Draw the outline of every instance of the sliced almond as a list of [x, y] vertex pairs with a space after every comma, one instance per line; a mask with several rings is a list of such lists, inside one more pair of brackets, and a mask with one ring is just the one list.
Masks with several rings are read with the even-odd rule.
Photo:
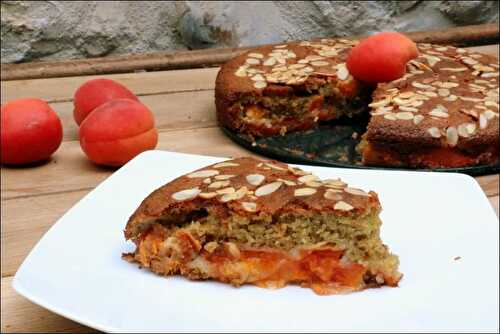
[[422, 122], [422, 121], [424, 118], [424, 116], [420, 115], [415, 115], [413, 119], [413, 123], [416, 125], [417, 125]]
[[445, 88], [442, 88], [438, 89], [438, 95], [444, 97], [449, 96], [450, 94], [450, 90]]
[[468, 69], [464, 67], [452, 68], [444, 67], [446, 68], [440, 68], [440, 71], [444, 71], [457, 72], [462, 72], [467, 70]]
[[240, 258], [241, 254], [239, 248], [234, 243], [230, 242], [226, 242], [225, 241], [224, 246], [227, 251], [231, 256], [232, 257], [236, 259]]
[[322, 186], [323, 184], [321, 182], [313, 181], [308, 181], [310, 182], [306, 182], [305, 185], [309, 187], [317, 188]]
[[343, 81], [347, 79], [349, 76], [349, 72], [345, 64], [341, 64], [337, 65], [337, 70], [336, 74], [339, 80]]
[[314, 66], [320, 67], [329, 65], [330, 63], [326, 61], [311, 61], [310, 64]]
[[250, 57], [260, 59], [264, 58], [264, 55], [259, 53], [250, 53], [246, 56]]
[[267, 87], [267, 83], [264, 81], [255, 81], [253, 85], [255, 88], [260, 89]]
[[[418, 109], [413, 107], [403, 106], [399, 106], [399, 110], [406, 111], [404, 112], [409, 112], [413, 113], [414, 112], [418, 112]], [[417, 101], [420, 102], [422, 101]]]
[[318, 177], [317, 176], [312, 174], [307, 174], [309, 175], [305, 175], [298, 178], [298, 182], [303, 183], [314, 181], [318, 179]]
[[341, 192], [342, 194], [342, 190], [336, 189], [327, 189], [324, 194], [324, 198], [337, 201], [341, 199], [342, 197]]
[[392, 100], [399, 106], [403, 106], [411, 104], [412, 101], [411, 100], [403, 99], [397, 97]]
[[251, 80], [256, 81], [264, 81], [266, 80], [261, 74], [257, 74], [253, 76], [252, 75]]
[[482, 99], [470, 97], [460, 96], [458, 96], [461, 100], [471, 102], [480, 102], [481, 100]]
[[439, 109], [435, 108], [429, 112], [429, 115], [441, 118], [448, 118], [449, 116], [449, 114]]
[[259, 185], [265, 180], [265, 176], [260, 174], [250, 174], [246, 176], [246, 179], [248, 183], [254, 186], [258, 186]]
[[188, 178], [205, 178], [214, 176], [219, 174], [219, 171], [215, 170], [203, 170], [195, 172], [187, 175]]
[[475, 133], [476, 129], [476, 124], [474, 123], [468, 123], [466, 126], [467, 132], [471, 135]]
[[218, 195], [216, 192], [210, 192], [206, 193], [200, 193], [198, 196], [205, 199], [209, 199], [214, 197]]
[[444, 98], [445, 101], [449, 101], [452, 102], [457, 100], [459, 98], [455, 95], [450, 95]]
[[353, 206], [343, 201], [339, 201], [334, 205], [334, 209], [336, 210], [347, 211], [353, 210], [354, 208]]
[[208, 185], [208, 188], [212, 188], [216, 189], [225, 187], [229, 186], [230, 182], [228, 181], [217, 181]]
[[277, 165], [269, 163], [266, 163], [264, 164], [272, 169], [278, 170], [280, 171], [284, 171], [287, 170]]
[[209, 253], [213, 253], [214, 250], [218, 247], [218, 243], [214, 241], [212, 241], [207, 243], [202, 247]]
[[485, 106], [494, 107], [497, 109], [499, 109], [499, 104], [493, 101], [488, 100], [484, 102]]
[[487, 120], [490, 120], [496, 117], [497, 115], [498, 114], [490, 110], [487, 110], [483, 112], [483, 113]]
[[198, 196], [198, 194], [202, 191], [197, 187], [195, 188], [187, 189], [179, 191], [175, 193], [171, 196], [174, 200], [181, 201], [192, 199]]
[[220, 195], [232, 193], [236, 192], [234, 191], [236, 190], [232, 187], [227, 187], [229, 188], [220, 189], [216, 190], [216, 193]]
[[433, 87], [425, 84], [422, 84], [418, 82], [414, 81], [411, 85], [416, 88], [423, 89], [428, 89]]
[[369, 194], [364, 191], [360, 189], [348, 187], [343, 190], [346, 192], [354, 195], [361, 196], [369, 197]]
[[484, 114], [485, 113], [481, 113], [479, 116], [479, 123], [480, 129], [484, 129], [486, 128], [488, 124], [488, 120]]
[[246, 69], [246, 68], [239, 67], [241, 68], [237, 68], [239, 69], [235, 71], [235, 75], [239, 77], [246, 77], [248, 75]]
[[220, 199], [221, 202], [228, 202], [233, 200], [237, 200], [242, 198], [246, 195], [248, 191], [247, 187], [242, 187], [236, 191], [232, 193], [223, 194]]
[[402, 112], [397, 112], [395, 115], [396, 118], [402, 120], [409, 120], [413, 119], [414, 116], [413, 113], [404, 111]]
[[246, 61], [246, 63], [252, 65], [256, 65], [260, 64], [260, 60], [259, 59], [251, 58], [247, 58]]
[[294, 182], [290, 180], [282, 179], [276, 179], [279, 181], [283, 182], [285, 185], [290, 186], [295, 186], [298, 185]]
[[383, 117], [388, 120], [394, 121], [397, 120], [396, 116], [392, 113], [387, 113], [389, 114], [385, 114]]
[[446, 139], [448, 144], [452, 147], [456, 146], [459, 137], [458, 136], [458, 132], [456, 128], [452, 126], [450, 127], [448, 127], [446, 131]]
[[224, 174], [222, 175], [218, 175], [214, 177], [217, 180], [228, 180], [236, 176], [237, 175]]
[[210, 184], [212, 182], [210, 178], [205, 178], [203, 181], [204, 184]]
[[318, 191], [316, 189], [312, 188], [299, 188], [294, 190], [294, 196], [298, 197], [303, 196], [309, 196], [314, 194]]
[[267, 184], [260, 187], [255, 190], [255, 196], [259, 197], [268, 195], [274, 192], [280, 188], [283, 183], [279, 181], [275, 181], [277, 182], [272, 182]]
[[236, 167], [240, 165], [238, 163], [228, 162], [222, 162], [217, 164], [216, 164], [211, 167], [215, 168], [232, 167]]
[[441, 137], [441, 133], [438, 128], [434, 127], [430, 127], [432, 128], [427, 129], [427, 132], [434, 138], [439, 138]]
[[390, 102], [391, 101], [387, 98], [384, 99], [370, 103], [368, 106], [372, 108], [376, 108], [385, 106], [389, 104]]
[[249, 212], [255, 212], [257, 208], [257, 204], [254, 202], [241, 202], [243, 209]]
[[347, 184], [339, 179], [327, 179], [329, 180], [325, 180], [322, 182], [326, 185], [324, 186], [329, 186], [331, 187], [343, 189], [344, 188], [348, 185]]

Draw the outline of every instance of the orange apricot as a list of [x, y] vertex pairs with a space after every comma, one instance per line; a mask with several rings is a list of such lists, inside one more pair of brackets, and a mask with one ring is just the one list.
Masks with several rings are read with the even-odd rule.
[[148, 108], [139, 102], [128, 99], [114, 99], [98, 107], [82, 122], [79, 130], [80, 144], [83, 150], [89, 159], [97, 164], [112, 166], [121, 166], [143, 151], [153, 149], [157, 146], [158, 134], [155, 127], [153, 114]]
[[45, 101], [35, 98], [24, 98], [11, 101], [1, 106], [0, 117], [1, 131], [0, 162], [3, 164], [18, 165], [31, 163], [48, 159], [58, 148], [61, 144], [63, 132], [61, 120], [56, 113]]
[[138, 101], [138, 97], [124, 86], [117, 82], [109, 79], [100, 78], [87, 81], [78, 88], [74, 96], [74, 106], [73, 117], [79, 126], [82, 122], [94, 109], [107, 102], [114, 99], [121, 99], [123, 98]]
[[416, 44], [405, 35], [395, 32], [382, 32], [369, 37], [363, 40], [350, 51], [346, 63], [348, 70], [352, 76], [361, 81], [374, 83], [391, 81], [400, 78], [405, 74], [407, 62], [418, 56], [418, 50]]

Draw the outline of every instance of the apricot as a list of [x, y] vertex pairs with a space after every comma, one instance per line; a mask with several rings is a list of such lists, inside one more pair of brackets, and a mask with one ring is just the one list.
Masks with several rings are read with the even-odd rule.
[[73, 115], [77, 124], [80, 125], [90, 112], [101, 105], [113, 99], [129, 99], [139, 101], [136, 95], [135, 95], [124, 86], [117, 82], [109, 79], [100, 78], [87, 81], [78, 88], [74, 96], [74, 108]]
[[418, 56], [418, 50], [416, 44], [405, 35], [395, 32], [382, 32], [369, 37], [363, 40], [356, 46], [352, 48], [347, 58], [346, 64], [350, 74], [358, 80], [372, 83], [392, 81], [402, 77], [406, 71], [406, 66], [407, 62]]
[[98, 107], [85, 118], [81, 125], [79, 130], [80, 144], [82, 149], [90, 160], [97, 164], [112, 166], [121, 166], [143, 151], [153, 149], [157, 146], [158, 135], [153, 115], [149, 109], [139, 102], [128, 99], [114, 99]]
[[63, 134], [61, 121], [58, 116], [54, 111], [45, 101], [35, 98], [25, 98], [11, 101], [2, 106], [0, 114], [1, 132], [1, 138], [0, 161], [3, 164], [10, 164], [15, 165], [24, 164], [46, 160], [57, 150], [61, 143]]

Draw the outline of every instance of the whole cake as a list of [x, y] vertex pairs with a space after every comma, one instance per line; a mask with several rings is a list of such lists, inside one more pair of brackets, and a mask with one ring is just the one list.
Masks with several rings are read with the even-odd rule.
[[497, 58], [455, 47], [426, 44], [418, 44], [419, 56], [407, 63], [407, 72], [402, 78], [384, 84], [370, 84], [361, 82], [350, 75], [345, 63], [348, 53], [357, 41], [342, 39], [322, 39], [315, 41], [260, 47], [235, 58], [222, 66], [216, 81], [215, 96], [218, 121], [222, 126], [251, 137], [272, 136], [294, 131], [314, 128], [319, 123], [370, 111], [371, 117], [368, 127], [359, 146], [364, 164], [371, 165], [406, 167], [456, 167], [499, 163], [499, 114], [498, 95], [499, 67]]
[[376, 193], [350, 187], [339, 179], [322, 180], [311, 174], [275, 161], [265, 161], [252, 158], [239, 158], [208, 166], [176, 179], [155, 191], [145, 199], [129, 220], [124, 235], [136, 244], [136, 250], [129, 254], [124, 254], [124, 258], [162, 275], [180, 274], [191, 279], [213, 279], [238, 286], [247, 283], [274, 288], [294, 283], [311, 288], [319, 294], [343, 293], [383, 285], [396, 286], [402, 275], [398, 271], [399, 260], [382, 242], [379, 235], [381, 223], [379, 216], [381, 207]]

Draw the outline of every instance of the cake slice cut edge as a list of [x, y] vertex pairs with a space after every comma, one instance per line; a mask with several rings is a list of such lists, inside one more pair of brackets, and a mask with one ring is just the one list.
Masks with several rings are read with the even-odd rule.
[[136, 244], [135, 252], [122, 255], [126, 259], [161, 275], [181, 275], [194, 280], [210, 279], [234, 285], [250, 284], [270, 288], [280, 288], [290, 283], [312, 288], [317, 294], [330, 294], [343, 293], [381, 286], [397, 286], [402, 274], [398, 272], [399, 261], [380, 240], [381, 221], [379, 217], [381, 207], [376, 193], [349, 187], [339, 179], [321, 181], [315, 176], [282, 163], [251, 158], [240, 158], [212, 165], [181, 177], [156, 190], [145, 199], [126, 224], [125, 237]]

